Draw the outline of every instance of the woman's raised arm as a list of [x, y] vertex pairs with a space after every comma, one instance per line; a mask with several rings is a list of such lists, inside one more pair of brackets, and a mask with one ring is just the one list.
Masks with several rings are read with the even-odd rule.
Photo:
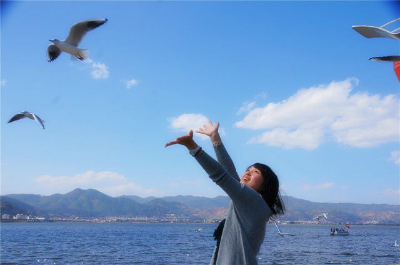
[[200, 133], [209, 136], [212, 143], [214, 147], [215, 153], [218, 161], [225, 169], [228, 173], [238, 181], [240, 181], [240, 177], [237, 173], [235, 166], [231, 158], [225, 148], [223, 144], [218, 131], [219, 127], [219, 123], [218, 121], [215, 125], [210, 121], [209, 120], [209, 124], [204, 126], [195, 132]]

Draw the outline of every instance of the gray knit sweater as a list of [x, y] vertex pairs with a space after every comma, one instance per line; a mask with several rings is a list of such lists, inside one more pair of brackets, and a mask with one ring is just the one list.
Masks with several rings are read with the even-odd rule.
[[[251, 188], [245, 185], [240, 183], [240, 179], [237, 173], [234, 165], [223, 144], [214, 147], [218, 162], [211, 157], [204, 151], [200, 152], [195, 158], [207, 173], [212, 180], [223, 189], [232, 200], [228, 212], [222, 235], [216, 265], [234, 265], [257, 264], [257, 255], [265, 236], [266, 223], [273, 213], [260, 194]], [[212, 263], [215, 254], [215, 250], [211, 262]]]

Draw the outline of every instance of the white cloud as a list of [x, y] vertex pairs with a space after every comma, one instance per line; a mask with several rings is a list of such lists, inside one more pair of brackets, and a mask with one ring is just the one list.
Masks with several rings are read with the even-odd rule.
[[400, 151], [394, 151], [392, 152], [391, 153], [391, 157], [390, 155], [389, 161], [393, 161], [396, 164], [400, 165]]
[[108, 68], [104, 63], [94, 63], [91, 65], [92, 69], [91, 74], [94, 79], [106, 79], [109, 77], [109, 73]]
[[302, 187], [303, 190], [323, 190], [332, 188], [334, 185], [334, 183], [330, 182], [331, 183], [327, 183], [316, 185], [304, 184]]
[[1, 82], [1, 87], [5, 86], [6, 84], [6, 79], [2, 79]]
[[264, 143], [268, 145], [286, 148], [294, 148], [315, 149], [329, 136], [339, 143], [356, 147], [369, 147], [399, 140], [399, 126], [400, 122], [398, 109], [399, 103], [398, 97], [392, 94], [384, 97], [359, 92], [351, 94], [353, 87], [359, 84], [357, 79], [347, 79], [346, 80], [300, 90], [288, 99], [275, 103], [269, 103], [265, 106], [252, 109], [241, 121], [235, 123], [235, 127], [256, 130], [268, 130], [261, 135], [250, 140], [249, 143]]
[[400, 193], [400, 189], [394, 190], [396, 189], [389, 188], [383, 191], [382, 192], [383, 195], [389, 197], [398, 197], [399, 199]]
[[95, 189], [105, 193], [111, 196], [117, 196], [127, 194], [132, 194], [140, 196], [148, 196], [160, 194], [160, 193], [150, 189], [146, 189], [141, 186], [129, 181], [126, 177], [117, 173], [108, 171], [99, 172], [87, 171], [87, 172], [70, 176], [59, 176], [43, 175], [36, 178], [34, 183], [40, 184], [41, 192], [47, 194], [59, 193], [66, 193], [76, 188], [89, 189]]
[[95, 61], [91, 59], [88, 59], [83, 61], [86, 63], [87, 65], [88, 63], [91, 70], [91, 74], [92, 78], [97, 79], [108, 79], [109, 77], [109, 68], [103, 63], [95, 62]]
[[291, 131], [284, 129], [278, 128], [273, 130], [265, 132], [261, 135], [257, 137], [251, 138], [248, 143], [265, 143], [269, 145], [287, 149], [298, 147], [308, 150], [314, 149], [318, 147], [321, 141], [323, 135], [322, 131], [318, 128], [304, 129], [299, 129]]
[[127, 88], [128, 89], [129, 89], [134, 86], [136, 86], [140, 83], [138, 82], [140, 81], [133, 79], [129, 80], [125, 80], [124, 82]]
[[[207, 125], [209, 121], [209, 119], [205, 116], [201, 114], [183, 114], [178, 117], [172, 118], [169, 119], [169, 120], [171, 128], [172, 128], [180, 132], [188, 133], [192, 129], [194, 133], [198, 130], [204, 126], [202, 125]], [[208, 139], [208, 136], [206, 136], [202, 134], [196, 133], [197, 137], [198, 136], [202, 139]], [[221, 136], [225, 135], [225, 131], [224, 129], [220, 127], [219, 132]]]
[[400, 198], [400, 189], [396, 189], [388, 188], [388, 189], [377, 191], [372, 192], [372, 194], [375, 194], [382, 195], [386, 197], [395, 198]]
[[242, 107], [238, 110], [237, 115], [239, 115], [243, 113], [251, 111], [254, 107], [255, 107], [256, 103], [255, 101], [249, 102], [248, 103], [247, 101], [243, 103]]
[[267, 97], [267, 93], [265, 92], [258, 94], [255, 96], [254, 97], [254, 101], [245, 101], [242, 105], [242, 107], [238, 110], [237, 115], [239, 115], [243, 113], [246, 113], [250, 111], [255, 108], [256, 104], [257, 104], [256, 101], [261, 99], [265, 99]]
[[100, 191], [111, 196], [130, 195], [134, 195], [142, 197], [157, 196], [162, 196], [165, 194], [161, 192], [153, 189], [146, 189], [139, 185], [132, 182], [127, 182], [129, 183], [118, 185], [117, 185], [106, 187], [99, 188], [99, 192]]
[[258, 94], [254, 97], [257, 101], [259, 99], [263, 99], [267, 98], [267, 93], [265, 92], [261, 92], [263, 93]]

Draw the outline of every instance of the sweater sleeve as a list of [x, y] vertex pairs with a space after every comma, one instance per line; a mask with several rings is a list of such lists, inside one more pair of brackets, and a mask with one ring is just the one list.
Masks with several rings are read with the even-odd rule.
[[214, 146], [214, 150], [218, 161], [225, 169], [228, 173], [238, 181], [240, 181], [240, 178], [237, 172], [234, 164], [224, 145], [222, 144], [218, 144], [220, 145]]
[[213, 181], [223, 189], [232, 200], [235, 205], [240, 207], [243, 203], [244, 204], [254, 196], [260, 197], [258, 193], [245, 185], [240, 183], [237, 179], [231, 176], [223, 166], [210, 156], [203, 150], [202, 152], [195, 157], [198, 162], [206, 172]]

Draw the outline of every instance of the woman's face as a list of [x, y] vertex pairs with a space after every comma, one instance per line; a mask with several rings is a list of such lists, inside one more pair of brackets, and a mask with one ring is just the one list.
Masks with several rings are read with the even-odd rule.
[[259, 192], [261, 191], [263, 183], [263, 177], [260, 170], [252, 166], [242, 175], [240, 183], [244, 183], [247, 186]]

